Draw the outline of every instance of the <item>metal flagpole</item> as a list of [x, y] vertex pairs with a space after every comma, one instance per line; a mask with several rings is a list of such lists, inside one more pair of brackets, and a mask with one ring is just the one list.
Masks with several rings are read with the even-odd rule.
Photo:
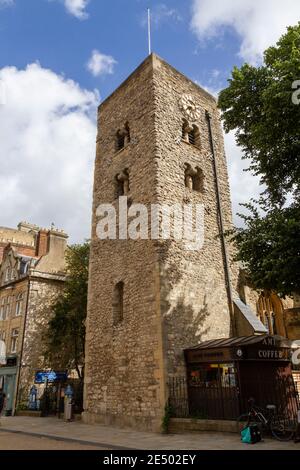
[[148, 8], [148, 45], [149, 55], [150, 55], [152, 51], [151, 48], [151, 15], [150, 8]]

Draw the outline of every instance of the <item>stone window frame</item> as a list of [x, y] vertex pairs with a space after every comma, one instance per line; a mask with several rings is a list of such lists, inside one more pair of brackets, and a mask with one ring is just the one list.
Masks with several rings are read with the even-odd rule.
[[11, 279], [11, 268], [12, 267], [8, 266], [5, 271], [5, 282], [9, 282]]
[[129, 144], [131, 140], [130, 128], [129, 123], [127, 120], [122, 128], [118, 130], [116, 134], [116, 151], [117, 153], [122, 151]]
[[125, 285], [123, 281], [120, 281], [114, 285], [113, 294], [112, 309], [113, 307], [113, 325], [116, 326], [123, 322], [124, 318], [124, 289]]
[[19, 293], [16, 297], [15, 312], [15, 316], [17, 317], [21, 316], [23, 312], [24, 295], [23, 291], [22, 293]]
[[125, 168], [122, 172], [118, 173], [115, 178], [116, 186], [116, 198], [118, 198], [122, 196], [127, 196], [130, 192], [130, 179], [129, 172], [128, 168]]
[[197, 166], [194, 169], [191, 164], [187, 163], [185, 163], [185, 187], [190, 190], [193, 191], [203, 194], [205, 190], [205, 178], [204, 173], [201, 167]]
[[201, 144], [200, 131], [199, 127], [195, 124], [196, 123], [190, 124], [187, 119], [183, 118], [182, 123], [182, 141], [183, 141], [196, 148], [201, 149]]
[[6, 299], [7, 298], [3, 297], [0, 302], [0, 321], [5, 321], [6, 319]]
[[20, 328], [13, 328], [11, 332], [11, 336], [10, 349], [11, 354], [16, 354], [18, 349], [19, 330], [19, 329]]

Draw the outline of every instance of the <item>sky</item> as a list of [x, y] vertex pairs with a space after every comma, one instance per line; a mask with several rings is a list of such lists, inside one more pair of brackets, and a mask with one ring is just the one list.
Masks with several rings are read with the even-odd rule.
[[[93, 172], [95, 149], [97, 107], [148, 55], [147, 32], [147, 7], [152, 9], [152, 47], [155, 52], [180, 71], [215, 95], [225, 86], [234, 65], [239, 66], [246, 62], [259, 66], [262, 62], [264, 49], [277, 41], [288, 25], [295, 25], [300, 19], [300, 0], [186, 0], [0, 0], [0, 226], [15, 227], [19, 221], [24, 220], [49, 228], [52, 223], [69, 234], [71, 242], [81, 242], [90, 236]], [[257, 196], [261, 190], [258, 179], [243, 171], [248, 165], [235, 143], [234, 134], [228, 134], [225, 139], [235, 224], [241, 224], [236, 214], [240, 209], [239, 204]]]

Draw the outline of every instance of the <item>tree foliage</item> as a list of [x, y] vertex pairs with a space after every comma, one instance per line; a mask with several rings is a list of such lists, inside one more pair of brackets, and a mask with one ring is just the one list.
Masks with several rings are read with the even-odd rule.
[[300, 291], [299, 273], [300, 253], [300, 226], [299, 222], [300, 206], [300, 106], [293, 103], [292, 96], [294, 92], [293, 83], [300, 79], [300, 23], [293, 27], [289, 27], [286, 34], [282, 36], [276, 45], [266, 50], [264, 56], [264, 64], [258, 67], [245, 64], [240, 68], [235, 67], [227, 88], [220, 93], [219, 102], [226, 132], [235, 131], [237, 142], [244, 152], [244, 158], [250, 159], [249, 170], [260, 177], [266, 188], [259, 201], [245, 205], [250, 211], [250, 216], [243, 216], [246, 228], [238, 230], [234, 239], [238, 248], [238, 258], [244, 262], [256, 287], [275, 290], [283, 295]]
[[87, 242], [82, 245], [74, 245], [68, 248], [66, 255], [67, 275], [64, 289], [62, 293], [55, 302], [52, 309], [53, 315], [49, 322], [47, 333], [45, 340], [47, 346], [45, 354], [49, 364], [53, 368], [65, 369], [69, 370], [76, 369], [79, 378], [83, 380], [84, 369], [85, 327], [85, 323], [87, 311], [88, 266], [89, 262], [89, 252], [90, 244]]
[[272, 203], [283, 203], [286, 195], [291, 192], [294, 196], [299, 197], [300, 167], [300, 134], [299, 130], [300, 116], [300, 107], [292, 103], [292, 95], [294, 91], [292, 87], [293, 82], [300, 79], [300, 22], [297, 26], [288, 28], [288, 32], [280, 39], [276, 46], [270, 48], [265, 51], [265, 63], [260, 68], [245, 64], [240, 68], [235, 67], [232, 72], [232, 77], [229, 81], [229, 86], [221, 92], [219, 99], [219, 106], [222, 111], [226, 131], [236, 130], [237, 144], [242, 147], [246, 158], [251, 159], [250, 168], [256, 174], [260, 175], [267, 188], [267, 194], [270, 198]]

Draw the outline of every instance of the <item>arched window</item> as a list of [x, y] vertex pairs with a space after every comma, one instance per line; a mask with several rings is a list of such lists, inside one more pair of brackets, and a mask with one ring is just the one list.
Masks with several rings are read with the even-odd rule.
[[17, 295], [16, 302], [15, 316], [19, 316], [22, 315], [23, 311], [23, 307], [24, 295], [25, 294], [21, 293]]
[[201, 144], [200, 139], [200, 134], [199, 129], [195, 124], [191, 125], [190, 125], [186, 119], [183, 119], [182, 132], [182, 139], [192, 145], [198, 148], [200, 148]]
[[117, 283], [114, 289], [113, 296], [113, 324], [116, 325], [123, 321], [124, 299], [124, 284], [121, 280], [121, 282]]
[[11, 345], [10, 352], [13, 354], [17, 353], [18, 345], [19, 330], [17, 329], [13, 329], [11, 335]]
[[257, 303], [257, 307], [258, 315], [261, 321], [264, 325], [270, 335], [280, 335], [284, 337], [286, 336], [286, 332], [284, 323], [283, 308], [282, 303], [279, 297], [274, 293], [269, 293], [265, 292], [260, 295]]
[[127, 196], [128, 195], [130, 190], [129, 181], [129, 174], [127, 169], [120, 173], [116, 176], [116, 189], [117, 197], [123, 196]]
[[185, 185], [188, 189], [193, 190], [199, 192], [203, 192], [204, 190], [204, 177], [203, 172], [201, 168], [197, 167], [193, 169], [190, 164], [185, 164]]
[[130, 137], [130, 131], [129, 124], [130, 123], [126, 122], [123, 128], [118, 130], [117, 132], [116, 145], [116, 150], [119, 151], [123, 149], [128, 143], [130, 143], [131, 138]]

